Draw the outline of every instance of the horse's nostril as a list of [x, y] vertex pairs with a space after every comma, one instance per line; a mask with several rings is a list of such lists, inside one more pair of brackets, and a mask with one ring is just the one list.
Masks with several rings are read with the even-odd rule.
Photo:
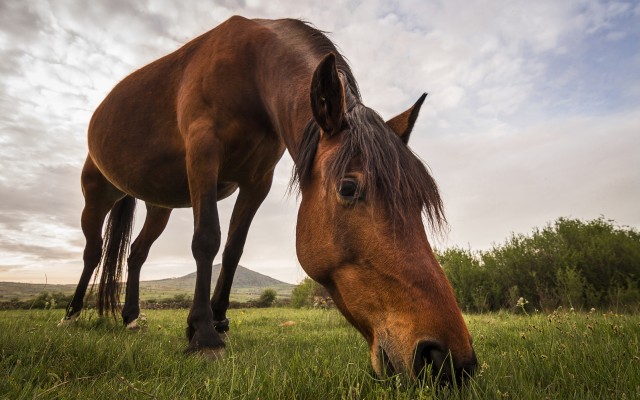
[[453, 383], [458, 384], [462, 384], [472, 376], [476, 368], [477, 362], [476, 356], [473, 349], [469, 360], [459, 360], [454, 364], [449, 351], [442, 345], [438, 342], [429, 340], [418, 342], [415, 352], [413, 368], [416, 377], [421, 378], [427, 378], [428, 367], [431, 366], [431, 377], [436, 378], [442, 384]]
[[414, 361], [413, 366], [415, 375], [418, 377], [424, 377], [429, 365], [431, 368], [431, 372], [434, 377], [440, 375], [449, 380], [451, 373], [450, 361], [448, 355], [449, 354], [441, 344], [435, 341], [424, 340], [418, 343], [414, 355]]

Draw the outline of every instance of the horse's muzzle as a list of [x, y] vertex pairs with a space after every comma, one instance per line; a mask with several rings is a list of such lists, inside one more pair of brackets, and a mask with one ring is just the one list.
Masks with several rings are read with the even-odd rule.
[[429, 340], [424, 340], [419, 342], [415, 349], [413, 363], [413, 371], [416, 377], [424, 379], [427, 375], [430, 366], [431, 376], [436, 379], [441, 383], [445, 384], [449, 383], [460, 384], [472, 376], [477, 364], [477, 359], [475, 353], [472, 348], [471, 357], [465, 360], [453, 360], [450, 351], [437, 341]]

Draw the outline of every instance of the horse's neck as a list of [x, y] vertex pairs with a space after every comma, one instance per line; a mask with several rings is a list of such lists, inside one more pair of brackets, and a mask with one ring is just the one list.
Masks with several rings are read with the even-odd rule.
[[[311, 91], [311, 80], [314, 70], [310, 65], [304, 70], [300, 68], [295, 68], [288, 81], [284, 84], [273, 84], [267, 89], [268, 95], [262, 98], [268, 99], [265, 103], [276, 131], [282, 139], [290, 155], [295, 158], [300, 143], [306, 127], [312, 118], [310, 91]], [[350, 88], [345, 74], [341, 71], [341, 79], [344, 86], [346, 99], [346, 109], [350, 110], [360, 99], [356, 89]]]
[[277, 75], [284, 77], [281, 81], [273, 80], [266, 82], [262, 95], [265, 107], [273, 125], [275, 132], [279, 135], [291, 156], [295, 156], [305, 127], [312, 117], [310, 95], [311, 77], [314, 70], [306, 71], [298, 65], [289, 74], [286, 70], [288, 63], [284, 63], [279, 66], [284, 69]]

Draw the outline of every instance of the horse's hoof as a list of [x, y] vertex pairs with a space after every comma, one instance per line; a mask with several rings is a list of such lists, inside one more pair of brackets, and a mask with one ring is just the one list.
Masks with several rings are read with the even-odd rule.
[[140, 313], [136, 318], [127, 323], [125, 317], [123, 316], [124, 320], [125, 319], [124, 323], [127, 330], [143, 330], [143, 331], [148, 329], [146, 316], [144, 313]]
[[187, 336], [190, 337], [189, 346], [185, 349], [185, 353], [196, 355], [209, 360], [216, 360], [224, 357], [225, 351], [225, 344], [221, 337], [215, 330], [212, 325], [205, 325], [200, 331], [196, 330], [190, 326], [187, 327]]
[[138, 320], [137, 318], [127, 324], [126, 327], [127, 330], [138, 330], [142, 327], [138, 324]]
[[215, 330], [219, 333], [224, 333], [229, 331], [230, 320], [227, 318], [224, 319], [219, 321], [213, 321]]
[[79, 315], [79, 313], [71, 315], [72, 316], [62, 318], [57, 325], [57, 327], [66, 327], [70, 325], [75, 322]]

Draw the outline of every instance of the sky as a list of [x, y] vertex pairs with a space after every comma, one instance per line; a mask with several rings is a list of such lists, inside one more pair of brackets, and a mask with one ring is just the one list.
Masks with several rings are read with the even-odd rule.
[[[135, 70], [168, 53], [235, 14], [253, 18], [303, 18], [328, 33], [349, 61], [361, 88], [364, 103], [388, 119], [410, 107], [424, 91], [429, 93], [409, 143], [414, 152], [429, 166], [442, 191], [449, 228], [447, 235], [430, 239], [437, 249], [457, 246], [481, 251], [504, 242], [511, 234], [528, 233], [561, 217], [592, 219], [602, 216], [624, 226], [640, 229], [640, 5], [638, 1], [558, 0], [519, 1], [421, 0], [393, 1], [258, 1], [111, 0], [79, 1], [0, 0], [0, 280], [39, 283], [75, 283], [80, 276], [84, 241], [79, 222], [83, 201], [78, 178], [87, 152], [86, 130], [93, 111], [116, 83]], [[272, 190], [254, 220], [241, 262], [242, 266], [294, 284], [306, 277], [295, 255], [295, 223], [298, 199], [286, 191], [293, 163], [286, 154], [277, 168]], [[178, 277], [196, 270], [190, 249], [193, 221], [191, 209], [175, 210], [163, 236], [156, 242], [142, 271], [142, 280]], [[236, 195], [219, 203], [223, 241]], [[144, 207], [139, 203], [136, 228], [142, 228]]]

